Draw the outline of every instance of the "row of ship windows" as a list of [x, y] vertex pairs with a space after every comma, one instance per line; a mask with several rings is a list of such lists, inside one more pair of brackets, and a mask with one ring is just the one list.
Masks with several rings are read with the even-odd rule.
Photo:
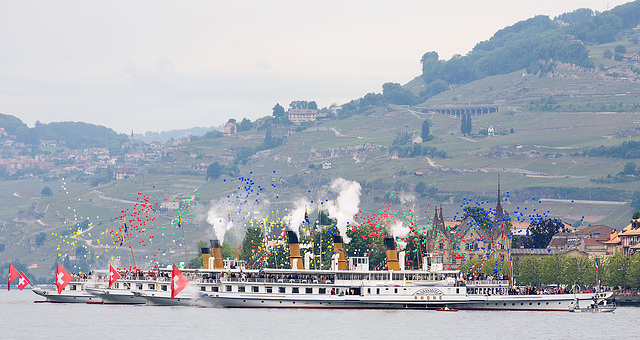
[[[534, 303], [530, 302], [529, 301], [528, 305], [532, 305]], [[519, 304], [522, 306], [524, 306], [524, 303], [522, 302]], [[515, 303], [511, 303], [512, 306], [514, 306], [517, 304]], [[537, 302], [537, 305], [541, 305], [541, 302]], [[507, 303], [503, 303], [503, 306], [507, 306]], [[549, 305], [549, 302], [546, 302], [546, 305]], [[495, 303], [496, 306], [498, 306], [498, 303]], [[561, 304], [561, 302], [558, 302], [558, 304]], [[489, 304], [490, 303], [485, 304], [488, 306]]]
[[[129, 283], [123, 283], [123, 289], [131, 289], [131, 284]], [[155, 290], [155, 284], [148, 284], [147, 290]], [[137, 290], [143, 290], [143, 284], [135, 284]], [[162, 291], [167, 291], [167, 285], [161, 285], [160, 287]], [[114, 285], [115, 290], [120, 288], [120, 284], [116, 282]], [[75, 290], [75, 288], [71, 288], [71, 290]]]
[[[333, 288], [330, 290], [326, 290], [328, 289], [323, 287], [321, 288], [317, 288], [316, 293], [318, 294], [347, 295], [360, 295], [361, 292], [360, 288]], [[260, 291], [259, 286], [251, 286], [249, 291], [246, 286], [238, 285], [236, 292], [246, 292], [259, 293]], [[384, 288], [382, 292], [385, 293], [390, 293], [391, 291], [395, 294], [399, 294], [399, 288]], [[381, 294], [381, 288], [376, 288], [374, 293], [372, 288], [367, 288], [367, 294]], [[300, 287], [290, 287], [289, 293], [296, 294], [300, 293]], [[305, 287], [303, 291], [307, 294], [314, 294], [314, 287]], [[287, 294], [287, 287], [276, 287], [279, 294]], [[269, 293], [274, 293], [274, 287], [270, 286], [265, 286], [264, 292]], [[225, 285], [225, 292], [233, 292], [233, 285]], [[219, 290], [218, 286], [211, 286], [211, 292], [218, 292]], [[207, 286], [201, 286], [200, 291], [207, 291]], [[459, 288], [456, 288], [456, 293], [459, 293]], [[407, 288], [402, 288], [403, 291], [407, 291]]]

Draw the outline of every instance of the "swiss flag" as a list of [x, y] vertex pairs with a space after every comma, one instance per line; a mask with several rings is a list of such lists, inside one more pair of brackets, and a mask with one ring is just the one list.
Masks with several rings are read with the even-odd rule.
[[185, 278], [174, 264], [173, 266], [171, 284], [171, 299], [172, 299], [188, 285], [188, 280]]
[[72, 281], [73, 277], [71, 274], [70, 274], [58, 263], [57, 265], [55, 283], [56, 286], [59, 294], [61, 294], [62, 290], [65, 288], [68, 283]]
[[15, 267], [14, 268], [10, 262], [9, 267], [9, 271], [8, 286], [8, 290], [10, 290], [10, 285], [13, 281], [19, 277], [19, 274]]
[[110, 265], [109, 278], [109, 282], [108, 287], [110, 288], [114, 282], [121, 278], [121, 277], [113, 267], [114, 266]]
[[18, 287], [21, 291], [30, 283], [30, 280], [25, 276], [23, 272], [20, 272], [19, 276]]

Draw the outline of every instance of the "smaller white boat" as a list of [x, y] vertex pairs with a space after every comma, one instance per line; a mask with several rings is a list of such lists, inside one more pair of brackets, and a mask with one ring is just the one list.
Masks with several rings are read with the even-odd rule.
[[103, 302], [101, 298], [87, 292], [85, 289], [86, 282], [72, 281], [59, 294], [55, 287], [53, 288], [46, 288], [38, 286], [33, 288], [32, 291], [36, 294], [45, 298], [45, 301], [35, 301], [38, 302], [65, 303], [83, 303], [102, 304]]
[[593, 301], [589, 304], [583, 307], [580, 306], [577, 298], [569, 308], [569, 312], [580, 313], [596, 313], [611, 312], [615, 311], [616, 307], [615, 303], [609, 302], [605, 299], [599, 299], [596, 297], [594, 297]]
[[134, 294], [131, 290], [127, 289], [94, 288], [86, 288], [86, 291], [92, 295], [101, 299], [104, 304], [146, 304], [147, 301], [143, 298]]
[[187, 296], [177, 296], [171, 299], [171, 293], [162, 291], [133, 291], [133, 294], [146, 300], [146, 305], [157, 306], [185, 306], [208, 307], [208, 306], [199, 295], [197, 297]]

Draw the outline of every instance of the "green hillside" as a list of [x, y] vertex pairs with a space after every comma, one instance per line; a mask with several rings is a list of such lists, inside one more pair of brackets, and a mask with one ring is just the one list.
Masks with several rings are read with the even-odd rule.
[[[213, 238], [212, 215], [226, 222], [216, 230], [225, 229], [229, 213], [234, 216], [235, 232], [227, 232], [222, 240], [229, 244], [241, 243], [246, 227], [279, 221], [305, 201], [311, 218], [339, 195], [329, 187], [336, 177], [358, 182], [362, 186], [359, 209], [364, 217], [388, 208], [402, 216], [411, 208], [421, 224], [433, 216], [433, 206], [443, 206], [447, 221], [459, 216], [464, 200], [495, 207], [498, 175], [503, 189], [504, 207], [512, 214], [537, 211], [573, 224], [606, 224], [617, 229], [626, 226], [635, 208], [631, 206], [635, 193], [640, 192], [639, 158], [621, 158], [608, 147], [628, 146], [640, 140], [640, 63], [629, 58], [640, 51], [634, 15], [625, 16], [626, 11], [636, 12], [637, 2], [611, 13], [625, 20], [606, 36], [597, 35], [602, 14], [581, 16], [581, 11], [554, 19], [537, 17], [501, 30], [461, 60], [486, 63], [488, 58], [501, 57], [533, 31], [538, 43], [548, 34], [554, 42], [575, 48], [581, 58], [588, 55], [588, 62], [572, 63], [571, 58], [523, 60], [499, 71], [478, 73], [461, 80], [425, 77], [424, 73], [405, 85], [386, 83], [381, 94], [368, 94], [342, 106], [337, 115], [297, 126], [281, 118], [260, 118], [250, 129], [224, 136], [218, 133], [153, 146], [118, 135], [109, 129], [82, 123], [51, 123], [30, 129], [14, 117], [0, 114], [0, 127], [16, 138], [3, 149], [2, 159], [59, 157], [48, 166], [71, 167], [67, 175], [49, 175], [44, 170], [0, 174], [0, 264], [17, 261], [32, 268], [28, 271], [40, 279], [51, 277], [53, 262], [72, 253], [82, 258], [70, 265], [76, 272], [105, 267], [110, 261], [122, 266], [133, 265], [127, 243], [120, 246], [115, 233], [122, 225], [119, 216], [139, 208], [141, 196], [148, 199], [154, 209], [139, 215], [154, 220], [138, 227], [132, 241], [139, 268], [185, 260], [185, 242], [189, 259], [197, 256], [197, 241]], [[461, 133], [461, 115], [437, 113], [442, 109], [461, 110], [482, 106], [500, 107], [497, 112], [471, 115], [469, 132]], [[71, 152], [73, 148], [105, 147], [112, 151], [108, 158]], [[116, 167], [135, 166], [136, 175], [122, 180], [111, 179]], [[218, 161], [222, 176], [207, 179], [207, 167]], [[425, 118], [430, 121], [430, 139], [418, 141]], [[80, 129], [93, 138], [64, 135], [68, 129]], [[63, 141], [58, 146], [38, 146], [37, 139]], [[583, 39], [580, 43], [565, 35], [572, 32]], [[180, 208], [159, 209], [176, 201]], [[614, 54], [621, 46], [626, 50], [626, 56]], [[107, 174], [107, 179], [95, 180], [99, 173]], [[147, 160], [136, 160], [142, 154], [151, 155]], [[281, 231], [274, 226], [270, 236], [275, 236]], [[51, 189], [52, 196], [44, 195], [44, 187]], [[437, 62], [445, 71], [448, 63]], [[177, 217], [183, 217], [180, 230]]]

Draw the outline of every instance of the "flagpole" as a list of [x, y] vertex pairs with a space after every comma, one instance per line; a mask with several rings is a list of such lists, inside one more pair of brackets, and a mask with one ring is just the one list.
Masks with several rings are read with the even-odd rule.
[[598, 259], [596, 256], [595, 260], [595, 264], [596, 280], [596, 292], [599, 292], [600, 284], [599, 285], [598, 274]]
[[[238, 266], [240, 265], [239, 260], [238, 248], [236, 234], [236, 229], [235, 224], [232, 225], [234, 238], [235, 250], [236, 259], [238, 262]], [[229, 219], [231, 222], [231, 219], [232, 221], [230, 209], [229, 212]]]
[[411, 214], [411, 220], [410, 224], [413, 224], [414, 228], [415, 234], [417, 234], [417, 241], [418, 245], [419, 253], [417, 257], [418, 267], [418, 269], [422, 268], [421, 265], [422, 255], [420, 235], [419, 231], [417, 229], [417, 225], [414, 213], [415, 213], [415, 203], [413, 203]]
[[[130, 235], [126, 235], [128, 236], [128, 240], [130, 245], [130, 249], [131, 253], [134, 266], [134, 268], [137, 268], [137, 265], [136, 264], [134, 255], [131, 242], [131, 238]], [[128, 234], [127, 232], [126, 234]]]
[[131, 241], [131, 237], [127, 231], [126, 223], [124, 223], [125, 229], [125, 235], [128, 239], [130, 247], [131, 255], [132, 255], [132, 259], [134, 267], [135, 268], [137, 268], [134, 255]]
[[188, 261], [187, 249], [186, 240], [186, 233], [183, 226], [182, 225], [182, 219], [180, 215], [179, 217], [179, 225], [181, 229], [182, 231], [183, 229], [183, 240], [185, 252], [185, 258], [186, 260], [185, 264], [185, 268], [189, 268]]

